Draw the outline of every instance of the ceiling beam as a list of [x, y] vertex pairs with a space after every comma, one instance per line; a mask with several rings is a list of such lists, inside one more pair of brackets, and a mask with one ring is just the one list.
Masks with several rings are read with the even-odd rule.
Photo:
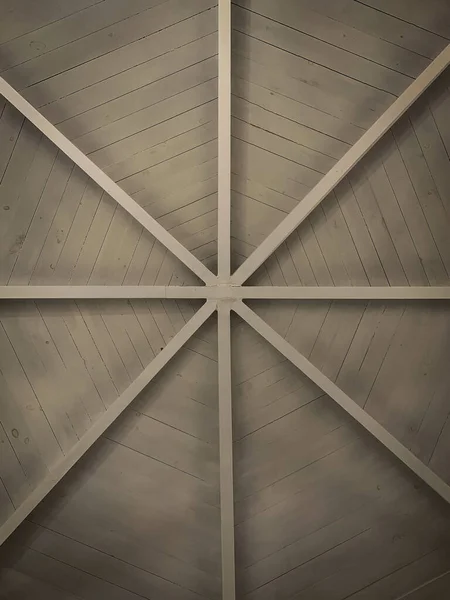
[[215, 287], [203, 286], [122, 286], [118, 285], [66, 286], [29, 286], [23, 285], [21, 286], [0, 286], [0, 300], [5, 299], [16, 300], [23, 299], [36, 300], [47, 299], [51, 300], [60, 299], [142, 299], [204, 299], [215, 295], [209, 290], [215, 290]]
[[106, 430], [133, 401], [170, 360], [195, 333], [216, 309], [216, 302], [207, 302], [191, 319], [169, 342], [166, 346], [105, 412], [96, 420], [92, 426], [61, 461], [50, 467], [48, 474], [17, 509], [0, 527], [0, 546], [36, 506], [42, 500], [99, 438]]
[[228, 281], [231, 271], [231, 166], [231, 0], [219, 0], [218, 7], [218, 277], [221, 282]]
[[222, 598], [229, 600], [235, 600], [236, 596], [235, 571], [234, 513], [233, 468], [232, 403], [231, 356], [231, 344], [230, 301], [223, 300], [218, 303], [218, 355], [219, 411], [219, 445], [220, 479], [221, 534], [222, 580]]
[[320, 203], [355, 166], [370, 150], [446, 68], [450, 63], [450, 43], [424, 71], [398, 98], [319, 182], [280, 223], [236, 271], [232, 277], [233, 283], [238, 284], [244, 283], [269, 257]]
[[298, 287], [276, 286], [248, 286], [232, 288], [236, 298], [253, 299], [296, 300], [417, 300], [445, 300], [450, 299], [450, 286], [445, 286], [440, 287], [432, 286], [391, 287], [387, 286], [380, 287], [358, 286], [314, 287], [310, 286]]
[[0, 76], [0, 94], [18, 110], [95, 182], [174, 255], [206, 283], [212, 283], [215, 279], [214, 274], [165, 229], [144, 209], [68, 139], [2, 78]]
[[339, 405], [345, 411], [371, 434], [384, 446], [445, 500], [450, 504], [450, 487], [364, 410], [290, 344], [255, 313], [241, 302], [237, 302], [232, 306], [234, 310], [266, 340]]
[[118, 299], [190, 299], [233, 300], [240, 299], [273, 300], [376, 300], [382, 301], [397, 300], [450, 300], [450, 286], [374, 287], [363, 286], [343, 287], [326, 287], [248, 286], [232, 286], [225, 284], [212, 286], [119, 286], [113, 285], [93, 286], [0, 286], [0, 300], [43, 300]]

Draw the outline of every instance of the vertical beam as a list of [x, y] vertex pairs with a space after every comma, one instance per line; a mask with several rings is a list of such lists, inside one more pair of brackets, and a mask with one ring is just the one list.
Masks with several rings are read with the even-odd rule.
[[231, 359], [231, 342], [230, 301], [223, 300], [218, 302], [218, 348], [219, 412], [220, 482], [221, 530], [222, 576], [222, 598], [228, 600], [235, 600], [236, 596], [235, 583], [235, 562], [233, 470], [232, 402]]
[[95, 442], [131, 403], [148, 384], [163, 368], [180, 349], [195, 333], [214, 311], [216, 307], [216, 303], [212, 301], [207, 301], [181, 330], [177, 333], [157, 356], [125, 390], [113, 404], [96, 420], [92, 426], [80, 439], [61, 461], [49, 469], [48, 474], [17, 509], [0, 527], [0, 546], [28, 515], [88, 450]]
[[218, 9], [218, 273], [219, 279], [222, 283], [227, 282], [230, 276], [231, 214], [231, 0], [219, 0]]
[[239, 285], [245, 282], [253, 273], [283, 242], [337, 185], [370, 150], [395, 123], [446, 68], [450, 63], [450, 43], [424, 71], [381, 116], [337, 163], [282, 221], [239, 268], [233, 276], [233, 283]]
[[61, 133], [27, 101], [0, 76], [0, 93], [81, 169], [161, 243], [200, 278], [207, 283], [213, 283], [215, 278], [211, 271], [166, 230], [145, 210], [69, 140]]
[[240, 301], [233, 304], [233, 309], [264, 338], [320, 388], [327, 394], [345, 411], [352, 417], [421, 479], [443, 498], [446, 502], [450, 503], [450, 487], [364, 410], [283, 338], [249, 308]]

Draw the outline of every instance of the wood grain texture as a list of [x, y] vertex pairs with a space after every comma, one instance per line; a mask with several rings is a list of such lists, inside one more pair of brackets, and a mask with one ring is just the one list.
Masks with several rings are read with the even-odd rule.
[[[165, 218], [165, 227], [209, 266], [215, 267], [217, 228], [217, 147], [217, 21], [215, 2], [208, 0], [196, 0], [188, 5], [180, 0], [135, 0], [124, 5], [116, 0], [105, 0], [3, 44], [0, 59], [2, 75], [89, 157], [158, 220]], [[30, 183], [34, 188], [34, 202], [27, 203], [32, 215], [36, 208], [39, 185], [44, 185], [47, 177], [57, 203], [65, 192], [65, 201], [58, 214], [57, 221], [63, 234], [76, 217], [76, 202], [88, 195], [92, 212], [83, 215], [78, 235], [86, 237], [86, 227], [92, 224], [99, 209], [102, 226], [95, 224], [96, 239], [106, 235], [108, 223], [120, 227], [123, 240], [117, 249], [125, 254], [132, 254], [141, 237], [138, 231], [132, 233], [116, 210], [105, 206], [105, 200], [91, 184], [58, 153], [55, 160], [51, 144], [46, 164], [34, 166], [36, 173]], [[9, 109], [6, 114], [5, 135], [9, 132], [11, 118]], [[12, 231], [9, 246], [20, 244]], [[40, 161], [45, 161], [46, 153], [42, 150], [36, 154]], [[29, 167], [25, 162], [21, 170], [26, 173]], [[94, 245], [88, 251], [99, 252]], [[52, 218], [52, 209], [45, 212]]]
[[447, 303], [431, 305], [426, 303], [334, 302], [314, 306], [310, 303], [287, 304], [280, 310], [293, 316], [287, 326], [277, 315], [274, 306], [267, 305], [269, 323], [328, 377], [387, 429], [445, 481], [449, 481], [445, 458], [448, 450], [448, 431], [447, 422], [450, 411], [448, 400], [450, 385], [447, 366], [448, 347], [450, 340], [450, 313]]
[[[446, 598], [449, 588], [449, 513], [447, 508], [368, 437], [319, 390], [237, 319], [233, 324], [233, 395], [238, 596], [255, 599], [378, 600]], [[214, 0], [58, 0], [0, 0], [0, 72], [41, 112], [208, 267], [215, 268], [217, 229], [217, 14]], [[67, 600], [220, 599], [221, 584], [217, 387], [217, 338], [213, 321], [202, 328], [0, 551], [0, 598]], [[236, 267], [305, 195], [448, 42], [446, 0], [388, 2], [384, 0], [237, 0], [233, 6], [232, 204], [233, 262]], [[197, 307], [186, 301], [2, 302], [0, 314], [0, 519], [6, 519], [47, 471], [187, 321]], [[384, 140], [256, 274], [252, 283], [293, 285], [446, 285], [450, 274], [448, 157], [450, 150], [448, 75], [444, 75]], [[0, 101], [0, 284], [197, 285], [198, 281], [93, 184], [8, 104]], [[444, 304], [317, 303], [266, 303], [257, 312], [448, 482], [449, 441], [447, 356], [450, 337], [448, 308]]]
[[41, 504], [2, 550], [0, 582], [14, 593], [25, 595], [28, 581], [37, 580], [43, 588], [47, 586], [81, 598], [94, 598], [96, 594], [107, 593], [113, 598], [151, 597], [177, 599], [220, 598], [220, 527], [216, 358], [207, 356], [207, 346], [216, 347], [215, 322], [204, 326], [168, 367], [164, 369], [96, 445]]
[[[287, 0], [277, 3], [242, 0], [234, 4], [233, 123], [233, 233], [235, 244], [235, 265], [239, 265], [305, 196], [385, 109], [430, 62], [422, 52], [385, 39], [368, 26], [369, 18], [352, 21], [344, 17], [363, 8], [373, 16], [381, 14], [378, 10], [351, 2], [294, 2]], [[445, 146], [448, 129], [443, 116], [448, 102], [448, 76], [447, 72], [430, 89], [425, 96], [377, 145], [365, 159], [282, 245], [252, 281], [280, 285], [384, 285], [441, 285], [448, 281], [447, 255], [450, 247], [444, 233], [448, 228], [448, 150]], [[427, 54], [433, 56], [446, 45], [438, 35], [429, 33], [436, 42], [436, 50]], [[399, 21], [400, 32], [404, 23]]]
[[[254, 599], [293, 598], [342, 600], [349, 597], [398, 599], [405, 593], [448, 571], [449, 515], [448, 507], [421, 485], [383, 449], [372, 440], [326, 396], [290, 365], [244, 324], [237, 322], [234, 330], [236, 362], [240, 368], [235, 370], [235, 422], [243, 424], [246, 413], [255, 421], [252, 426], [236, 431], [235, 452], [237, 573], [241, 597]], [[263, 312], [268, 321], [275, 312], [266, 305]], [[251, 372], [256, 356], [261, 357], [258, 368]], [[289, 322], [289, 311], [286, 307], [285, 321]]]

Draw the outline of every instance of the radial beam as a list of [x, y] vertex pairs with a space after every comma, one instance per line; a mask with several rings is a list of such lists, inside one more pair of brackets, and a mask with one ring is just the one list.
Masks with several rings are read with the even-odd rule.
[[372, 148], [382, 137], [445, 69], [450, 64], [450, 44], [437, 57], [365, 133], [337, 163], [284, 219], [238, 269], [233, 276], [232, 279], [235, 284], [243, 284], [254, 272], [284, 241]]
[[0, 299], [9, 299], [13, 300], [24, 299], [38, 300], [43, 299], [146, 299], [202, 299], [214, 297], [216, 287], [202, 286], [111, 286], [107, 285], [101, 286], [24, 286], [0, 286]]
[[450, 300], [450, 286], [408, 287], [368, 287], [364, 286], [344, 287], [306, 287], [266, 286], [232, 286], [224, 284], [212, 286], [53, 286], [0, 286], [0, 300], [5, 300], [108, 299], [186, 299], [235, 300], [239, 299], [282, 300], [375, 300], [381, 301], [398, 300]]
[[241, 302], [236, 302], [232, 308], [263, 337], [284, 356], [299, 369], [312, 381], [327, 394], [343, 409], [389, 450], [411, 470], [445, 500], [450, 504], [450, 487], [414, 455], [383, 427], [328, 378], [257, 315]]
[[417, 300], [445, 300], [450, 299], [450, 286], [439, 287], [435, 286], [421, 287], [391, 287], [387, 286], [381, 287], [356, 286], [350, 287], [298, 287], [276, 286], [235, 287], [233, 292], [236, 298], [251, 299], [300, 300]]
[[228, 281], [230, 274], [230, 266], [231, 254], [230, 250], [231, 230], [231, 0], [219, 0], [218, 7], [218, 272], [219, 280], [223, 282]]
[[64, 458], [53, 467], [49, 469], [49, 473], [30, 495], [0, 528], [0, 546], [37, 505], [53, 488], [89, 449], [94, 443], [131, 403], [138, 395], [192, 336], [209, 317], [216, 308], [216, 302], [207, 302], [171, 340], [163, 350], [157, 356], [128, 387], [119, 397], [80, 439]]
[[167, 231], [134, 200], [94, 163], [69, 140], [62, 134], [26, 100], [0, 76], [0, 93], [31, 122], [81, 169], [161, 243], [200, 278], [207, 283], [215, 281], [215, 276], [189, 251]]
[[221, 534], [222, 574], [222, 598], [229, 600], [235, 600], [236, 596], [235, 575], [234, 513], [233, 472], [232, 403], [231, 352], [230, 301], [223, 300], [218, 303], [218, 347], [219, 413], [220, 480]]

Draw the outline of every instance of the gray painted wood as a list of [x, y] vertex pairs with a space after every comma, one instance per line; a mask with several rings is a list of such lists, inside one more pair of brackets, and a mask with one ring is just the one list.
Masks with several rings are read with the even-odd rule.
[[[300, 374], [244, 324], [236, 323], [234, 330], [235, 374], [235, 421], [244, 425], [247, 411], [256, 421], [253, 430], [245, 429], [235, 441], [236, 533], [240, 595], [250, 598], [321, 598], [374, 597], [395, 599], [448, 570], [449, 516], [448, 509], [361, 431], [327, 397], [322, 395]], [[280, 317], [290, 309], [273, 309], [264, 303], [264, 315], [271, 322], [278, 318], [278, 326], [283, 327]], [[316, 335], [326, 327], [328, 347], [332, 333], [323, 317], [316, 321]], [[309, 342], [307, 347], [299, 347], [312, 359], [318, 356], [318, 348]], [[296, 335], [289, 329], [292, 311], [285, 327], [291, 342], [302, 340], [301, 330]], [[326, 353], [340, 364], [338, 348], [336, 344]], [[254, 356], [262, 356], [252, 378], [244, 377], [253, 370]], [[311, 316], [311, 309], [305, 308], [302, 323]], [[347, 330], [351, 322], [349, 313], [341, 330]], [[329, 360], [322, 368], [337, 369]], [[338, 320], [343, 321], [346, 312], [340, 311]], [[343, 336], [334, 334], [336, 342]], [[341, 353], [345, 351], [341, 341]]]
[[[448, 510], [366, 436], [326, 397], [247, 328], [233, 324], [236, 533], [240, 595], [248, 597], [356, 600], [445, 597], [449, 588]], [[169, 0], [39, 2], [0, 0], [5, 17], [0, 26], [1, 74], [209, 267], [216, 266], [217, 171], [216, 146], [216, 11], [214, 2]], [[31, 597], [131, 600], [138, 598], [190, 599], [220, 597], [220, 524], [218, 500], [216, 335], [210, 323], [195, 336], [72, 473], [35, 512], [0, 552], [0, 595], [21, 600]], [[331, 0], [238, 0], [233, 11], [233, 261], [238, 265], [445, 45], [448, 36], [445, 0], [403, 2]], [[5, 519], [71, 444], [177, 332], [194, 311], [190, 303], [133, 301], [104, 303], [46, 302], [2, 305], [0, 337], [0, 515]], [[444, 75], [414, 108], [256, 274], [252, 282], [279, 285], [447, 285], [450, 266], [448, 235], [448, 155], [450, 148], [448, 77]], [[30, 126], [9, 104], [0, 104], [0, 284], [169, 284], [198, 283], [184, 268]], [[445, 306], [307, 303], [260, 306], [267, 321], [449, 482], [448, 312]]]

